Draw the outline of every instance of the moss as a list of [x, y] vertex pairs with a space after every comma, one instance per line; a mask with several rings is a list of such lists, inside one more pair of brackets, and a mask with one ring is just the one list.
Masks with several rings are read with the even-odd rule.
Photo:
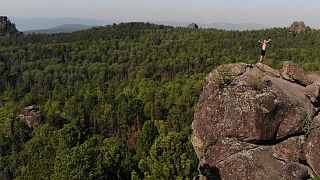
[[264, 74], [260, 72], [254, 75], [250, 76], [250, 78], [248, 78], [248, 82], [253, 89], [253, 90], [260, 91], [268, 86], [268, 83], [261, 80], [264, 76]]
[[311, 178], [315, 180], [320, 180], [320, 178], [315, 174], [311, 174]]
[[219, 88], [225, 87], [227, 85], [234, 79], [234, 77], [231, 72], [227, 69], [226, 65], [221, 65], [216, 68], [214, 73], [212, 77], [211, 76], [211, 80], [217, 84]]
[[305, 134], [306, 135], [308, 135], [310, 133], [312, 120], [310, 119], [306, 119], [304, 123], [304, 125], [301, 130], [301, 132]]

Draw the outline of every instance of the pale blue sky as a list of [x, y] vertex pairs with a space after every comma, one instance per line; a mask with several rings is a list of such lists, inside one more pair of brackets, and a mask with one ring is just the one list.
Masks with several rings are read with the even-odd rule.
[[36, 17], [50, 18], [61, 17], [73, 17], [97, 19], [104, 19], [118, 21], [177, 21], [205, 23], [220, 22], [243, 23], [247, 22], [258, 23], [273, 26], [289, 26], [293, 20], [303, 20], [308, 25], [312, 27], [320, 28], [320, 0], [267, 0], [263, 1], [259, 0], [0, 0], [0, 15], [6, 15], [10, 17], [23, 17], [27, 18]]

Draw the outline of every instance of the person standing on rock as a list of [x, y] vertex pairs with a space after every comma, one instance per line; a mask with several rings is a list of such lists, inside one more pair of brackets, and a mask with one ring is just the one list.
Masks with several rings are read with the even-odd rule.
[[259, 40], [259, 44], [260, 43], [262, 47], [261, 54], [259, 62], [263, 64], [264, 62], [264, 56], [265, 58], [267, 44], [270, 44], [271, 43], [271, 39], [267, 39], [269, 40], [262, 40], [264, 41]]

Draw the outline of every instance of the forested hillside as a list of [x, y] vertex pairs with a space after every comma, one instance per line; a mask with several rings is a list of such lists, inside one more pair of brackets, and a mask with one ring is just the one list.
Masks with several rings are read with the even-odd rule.
[[[24, 35], [14, 37], [4, 36], [0, 40], [0, 179], [145, 179], [190, 179], [198, 174], [197, 169], [198, 162], [190, 141], [191, 124], [198, 99], [202, 89], [202, 78], [217, 65], [237, 62], [256, 63], [259, 58], [260, 48], [258, 40], [262, 38], [272, 38], [272, 43], [268, 48], [265, 63], [275, 68], [280, 68], [283, 60], [292, 60], [308, 71], [320, 72], [320, 32], [314, 31], [308, 33], [294, 34], [289, 33], [287, 28], [280, 28], [258, 31], [226, 31], [211, 29], [203, 29], [195, 30], [183, 28], [175, 28], [142, 23], [126, 23], [71, 33], [46, 35], [42, 34]], [[34, 104], [40, 111], [32, 127], [20, 120], [19, 116], [24, 108]]]

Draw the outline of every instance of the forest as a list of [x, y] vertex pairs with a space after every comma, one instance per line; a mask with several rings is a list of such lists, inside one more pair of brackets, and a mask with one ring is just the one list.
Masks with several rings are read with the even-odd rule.
[[[199, 96], [202, 90], [203, 78], [218, 65], [241, 62], [255, 64], [259, 59], [260, 47], [258, 40], [264, 38], [272, 38], [272, 44], [268, 47], [265, 63], [276, 69], [281, 69], [283, 60], [291, 60], [310, 72], [320, 72], [320, 32], [316, 30], [299, 34], [289, 33], [288, 28], [277, 28], [255, 31], [228, 31], [213, 29], [192, 29], [136, 22], [115, 24], [71, 33], [49, 34], [31, 34], [0, 37], [0, 179], [191, 179], [198, 174], [197, 167], [198, 161], [191, 143], [191, 125]], [[20, 119], [21, 114], [25, 108], [34, 105], [39, 111], [34, 119], [34, 125], [30, 127]]]

